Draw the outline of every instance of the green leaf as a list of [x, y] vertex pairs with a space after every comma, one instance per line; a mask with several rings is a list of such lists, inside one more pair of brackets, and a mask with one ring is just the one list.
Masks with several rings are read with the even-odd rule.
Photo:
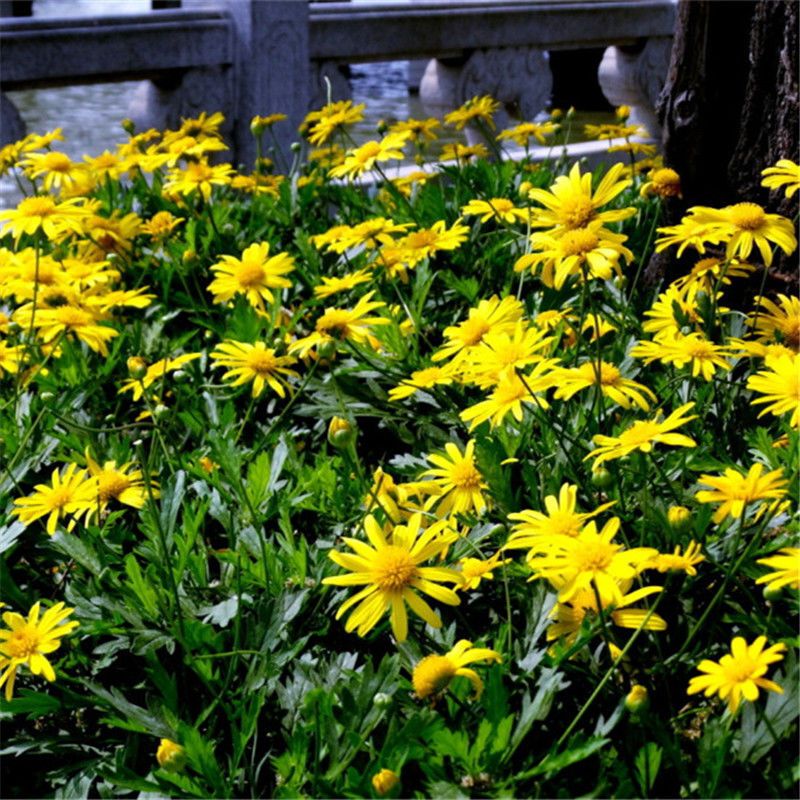
[[662, 750], [659, 746], [652, 742], [648, 742], [639, 751], [636, 756], [634, 761], [641, 790], [643, 795], [647, 795], [654, 785], [656, 779], [660, 768], [662, 754]]
[[83, 539], [61, 531], [53, 536], [51, 541], [56, 549], [73, 559], [93, 575], [97, 576], [102, 572], [103, 566], [95, 550]]
[[17, 520], [7, 525], [0, 528], [0, 553], [4, 552], [10, 548], [24, 531], [27, 525]]

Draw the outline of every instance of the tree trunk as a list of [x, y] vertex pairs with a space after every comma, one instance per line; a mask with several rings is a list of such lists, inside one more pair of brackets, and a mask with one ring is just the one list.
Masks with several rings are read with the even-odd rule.
[[[761, 186], [761, 171], [783, 157], [797, 161], [800, 144], [800, 105], [798, 101], [798, 0], [680, 0], [672, 57], [658, 112], [663, 129], [665, 163], [681, 175], [684, 202], [669, 204], [665, 224], [676, 224], [687, 208], [697, 204], [718, 207], [744, 201], [756, 202], [770, 211], [794, 218], [797, 212], [800, 192], [789, 202], [782, 191], [772, 192]], [[796, 256], [776, 260], [776, 272], [790, 271], [796, 280]], [[669, 258], [655, 259], [649, 267], [651, 278], [670, 270]]]

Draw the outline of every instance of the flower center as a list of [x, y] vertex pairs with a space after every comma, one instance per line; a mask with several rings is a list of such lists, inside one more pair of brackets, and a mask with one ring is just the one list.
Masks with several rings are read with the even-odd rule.
[[591, 251], [598, 245], [598, 238], [592, 231], [581, 228], [567, 232], [560, 239], [561, 250], [565, 256], [582, 256]]
[[557, 511], [548, 517], [548, 532], [553, 535], [564, 535], [572, 537], [577, 537], [581, 530], [581, 519], [573, 513], [565, 511]]
[[738, 659], [725, 666], [725, 673], [726, 677], [730, 683], [740, 683], [750, 679], [753, 673], [758, 664], [746, 656]]
[[760, 229], [763, 225], [765, 221], [765, 215], [764, 211], [758, 204], [746, 202], [733, 205], [729, 211], [731, 221], [736, 227], [744, 230], [753, 231]]
[[49, 494], [46, 501], [52, 510], [61, 509], [71, 501], [72, 497], [72, 490], [67, 486], [62, 486], [52, 490]]
[[62, 153], [53, 151], [46, 154], [42, 160], [42, 164], [45, 169], [52, 172], [56, 172], [65, 173], [69, 171], [72, 166], [71, 159], [66, 155]]
[[381, 152], [381, 145], [377, 142], [371, 141], [366, 143], [357, 151], [356, 156], [357, 160], [363, 163], [367, 162], [368, 160], [376, 158]]
[[3, 648], [6, 654], [12, 658], [25, 659], [36, 653], [39, 643], [39, 637], [36, 632], [31, 630], [27, 626], [15, 631], [8, 640]]
[[18, 214], [22, 217], [46, 217], [55, 213], [56, 209], [54, 201], [49, 197], [32, 197], [21, 201], [18, 207]]
[[604, 572], [612, 562], [614, 554], [620, 547], [600, 541], [598, 542], [588, 542], [583, 544], [577, 558], [577, 563], [580, 572]]
[[121, 494], [130, 487], [130, 481], [128, 477], [121, 473], [114, 471], [104, 471], [98, 477], [98, 496], [102, 502], [107, 502], [112, 499], [118, 499]]
[[590, 198], [583, 195], [578, 195], [565, 199], [561, 204], [560, 215], [564, 225], [568, 228], [581, 228], [594, 218], [595, 212]]
[[66, 305], [60, 306], [57, 310], [57, 316], [58, 322], [66, 327], [81, 327], [90, 324], [91, 318], [88, 313], [80, 309]]
[[476, 344], [481, 341], [482, 337], [490, 330], [490, 326], [486, 320], [479, 317], [467, 319], [460, 327], [459, 337], [466, 346], [471, 346]]
[[253, 288], [258, 286], [264, 282], [264, 268], [262, 262], [243, 261], [237, 272], [236, 276], [237, 280], [242, 287], [249, 288]]
[[482, 477], [471, 461], [463, 461], [454, 465], [451, 470], [450, 478], [451, 482], [457, 489], [470, 490], [478, 489], [481, 483]]
[[437, 239], [437, 235], [434, 231], [428, 230], [421, 230], [408, 235], [405, 244], [409, 249], [420, 249], [428, 247], [435, 246]]
[[800, 348], [800, 316], [789, 318], [779, 323], [779, 329], [783, 335], [785, 343], [795, 349]]
[[702, 340], [694, 339], [690, 339], [684, 342], [684, 346], [686, 353], [694, 359], [704, 359], [713, 358], [715, 354], [713, 345], [709, 342]]
[[396, 593], [402, 592], [417, 576], [417, 567], [407, 550], [394, 545], [390, 545], [380, 550], [374, 570], [375, 574], [375, 582], [382, 591]]
[[448, 657], [439, 655], [430, 655], [422, 659], [415, 667], [412, 676], [412, 683], [418, 697], [424, 698], [442, 691], [447, 687], [455, 675], [456, 667]]
[[272, 373], [277, 365], [275, 357], [266, 351], [255, 350], [249, 355], [247, 363], [249, 368], [260, 375], [264, 376]]
[[349, 327], [350, 317], [348, 312], [338, 309], [331, 309], [323, 314], [316, 323], [316, 332], [340, 339], [344, 339], [347, 335], [349, 331]]

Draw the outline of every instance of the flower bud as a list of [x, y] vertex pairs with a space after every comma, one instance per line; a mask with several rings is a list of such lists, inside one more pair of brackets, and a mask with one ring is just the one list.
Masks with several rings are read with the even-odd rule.
[[691, 512], [687, 507], [680, 505], [672, 505], [667, 512], [667, 518], [671, 529], [677, 533], [685, 533], [692, 528], [692, 516]]
[[627, 120], [631, 113], [631, 107], [628, 105], [619, 105], [615, 110], [615, 115], [618, 120], [623, 121]]
[[527, 180], [521, 182], [518, 191], [520, 196], [527, 197], [528, 194], [533, 187], [531, 183]]
[[762, 593], [764, 598], [767, 602], [775, 602], [780, 598], [783, 592], [783, 587], [776, 587], [770, 584], [763, 587]]
[[141, 380], [146, 374], [148, 366], [144, 358], [138, 356], [134, 356], [127, 359], [127, 367], [130, 377], [136, 380]]
[[561, 118], [564, 113], [562, 109], [558, 108], [553, 108], [550, 112], [550, 116], [552, 120], [556, 120]]
[[324, 360], [331, 360], [337, 351], [337, 343], [335, 339], [330, 338], [321, 342], [316, 349], [319, 359]]
[[185, 264], [189, 264], [195, 260], [197, 255], [195, 250], [191, 248], [187, 248], [184, 252], [182, 256], [182, 262]]
[[392, 697], [389, 693], [379, 692], [374, 697], [373, 702], [376, 707], [381, 708], [386, 708], [392, 704]]
[[130, 136], [134, 135], [135, 129], [135, 124], [130, 118], [126, 118], [121, 121], [121, 126], [126, 133]]
[[639, 714], [646, 710], [649, 705], [649, 700], [648, 691], [645, 686], [636, 684], [631, 689], [625, 699], [625, 708], [632, 714]]
[[302, 147], [301, 143], [297, 142], [292, 142], [290, 146], [290, 150], [294, 153], [299, 153], [302, 148]]
[[593, 469], [590, 481], [595, 488], [602, 489], [608, 489], [613, 483], [613, 476], [609, 470], [602, 466], [596, 469]]
[[255, 116], [251, 119], [250, 126], [250, 130], [253, 136], [257, 137], [261, 136], [264, 132], [266, 128], [263, 118], [259, 116]]
[[166, 416], [169, 412], [169, 408], [163, 404], [159, 403], [153, 409], [153, 416], [157, 419], [161, 419]]
[[178, 772], [185, 766], [186, 760], [185, 752], [183, 747], [171, 740], [165, 738], [160, 740], [160, 744], [157, 751], [156, 756], [159, 766], [171, 772]]
[[338, 449], [343, 449], [348, 447], [355, 442], [357, 431], [355, 427], [346, 419], [335, 415], [330, 421], [327, 436], [329, 443], [334, 447]]
[[389, 769], [383, 768], [372, 777], [372, 785], [377, 794], [382, 797], [388, 794], [399, 782], [399, 776], [393, 771]]

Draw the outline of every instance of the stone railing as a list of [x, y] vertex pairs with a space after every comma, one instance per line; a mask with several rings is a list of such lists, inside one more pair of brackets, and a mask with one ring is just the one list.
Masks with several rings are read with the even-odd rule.
[[673, 0], [466, 0], [396, 0], [378, 3], [308, 3], [291, 0], [220, 0], [215, 9], [184, 0], [182, 9], [94, 19], [0, 19], [2, 139], [9, 142], [23, 134], [22, 121], [5, 91], [24, 88], [139, 79], [144, 81], [132, 102], [131, 115], [144, 125], [169, 126], [201, 111], [221, 110], [229, 120], [228, 134], [237, 160], [248, 161], [253, 154], [248, 125], [253, 114], [287, 113], [290, 125], [281, 127], [286, 147], [308, 109], [325, 101], [329, 85], [335, 100], [349, 96], [349, 87], [340, 67], [349, 63], [431, 58], [419, 89], [424, 103], [452, 109], [476, 94], [491, 94], [530, 120], [548, 104], [552, 86], [546, 51], [607, 46], [599, 72], [601, 88], [612, 103], [634, 106], [634, 119], [658, 133], [652, 110], [666, 74], [675, 15]]

